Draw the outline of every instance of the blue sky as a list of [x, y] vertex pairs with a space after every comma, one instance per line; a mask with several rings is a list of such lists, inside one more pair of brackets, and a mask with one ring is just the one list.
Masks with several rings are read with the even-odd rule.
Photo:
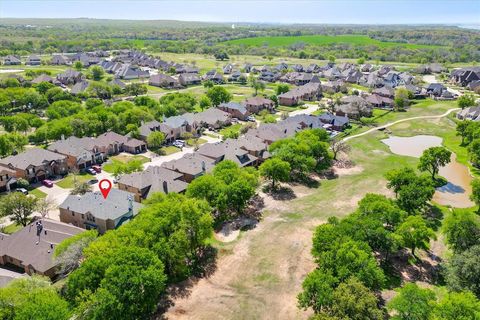
[[250, 0], [212, 1], [191, 0], [187, 1], [151, 1], [133, 0], [127, 1], [99, 0], [95, 1], [81, 0], [65, 0], [61, 1], [39, 0], [34, 1], [14, 0], [0, 0], [0, 17], [43, 18], [75, 18], [80, 17], [118, 19], [132, 19], [141, 20], [164, 19], [196, 21], [241, 22], [319, 23], [338, 24], [417, 24], [421, 23], [466, 24], [480, 24], [480, 0], [473, 1], [465, 0], [430, 0], [402, 1], [388, 0], [366, 1], [354, 0], [325, 1], [321, 0], [313, 1], [254, 1]]

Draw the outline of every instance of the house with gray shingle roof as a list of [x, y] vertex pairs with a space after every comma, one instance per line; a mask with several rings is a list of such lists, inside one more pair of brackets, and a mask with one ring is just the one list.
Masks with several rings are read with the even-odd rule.
[[247, 117], [251, 114], [244, 105], [239, 103], [233, 102], [229, 102], [225, 103], [221, 103], [218, 107], [218, 109], [219, 109], [230, 114], [234, 117], [241, 120], [246, 120]]
[[121, 190], [127, 191], [133, 194], [135, 201], [140, 202], [145, 199], [150, 195], [157, 192], [161, 192], [167, 194], [172, 192], [181, 193], [185, 191], [188, 185], [188, 183], [183, 180], [184, 174], [165, 168], [167, 167], [150, 166], [144, 171], [123, 175], [118, 181], [118, 188]]
[[7, 55], [4, 59], [4, 65], [20, 65], [21, 63], [21, 61], [19, 57], [12, 55]]
[[10, 235], [0, 233], [0, 265], [13, 265], [23, 269], [28, 275], [37, 274], [47, 276], [52, 278], [56, 276], [56, 270], [58, 265], [53, 256], [55, 248], [58, 244], [67, 239], [84, 231], [84, 230], [68, 224], [48, 219], [40, 219], [32, 222], [18, 231]]
[[60, 221], [85, 229], [96, 229], [102, 234], [108, 230], [112, 230], [117, 228], [135, 216], [141, 208], [141, 204], [134, 201], [134, 195], [129, 192], [112, 188], [106, 198], [99, 192], [88, 192], [83, 195], [69, 195], [59, 207], [60, 213]]
[[41, 65], [41, 60], [39, 56], [35, 55], [30, 55], [27, 59], [25, 63], [25, 65], [29, 65], [34, 66]]
[[212, 170], [214, 166], [214, 160], [198, 153], [188, 153], [190, 154], [185, 154], [182, 158], [162, 163], [162, 167], [176, 172], [181, 174], [183, 180], [189, 183], [194, 179]]
[[30, 148], [19, 154], [0, 159], [0, 166], [15, 170], [15, 174], [16, 178], [23, 178], [31, 182], [40, 181], [52, 176], [59, 175], [63, 175], [67, 173], [67, 165], [66, 156], [48, 150], [37, 148]]

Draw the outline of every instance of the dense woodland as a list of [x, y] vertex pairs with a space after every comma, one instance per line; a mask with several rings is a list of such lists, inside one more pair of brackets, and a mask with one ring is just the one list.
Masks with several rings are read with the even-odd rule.
[[[479, 44], [480, 36], [476, 31], [454, 27], [436, 26], [381, 26], [358, 26], [286, 25], [282, 26], [245, 24], [238, 24], [234, 30], [230, 24], [222, 24], [167, 21], [124, 21], [83, 19], [61, 20], [45, 19], [41, 20], [4, 19], [0, 25], [0, 33], [4, 35], [0, 43], [0, 55], [15, 54], [91, 51], [101, 49], [107, 50], [126, 48], [144, 48], [149, 51], [160, 52], [214, 54], [219, 51], [225, 51], [231, 54], [246, 54], [266, 56], [283, 56], [324, 59], [331, 55], [340, 58], [367, 58], [371, 60], [411, 62], [423, 63], [428, 62], [467, 62], [480, 60]], [[433, 46], [411, 49], [400, 47], [382, 47], [358, 44], [343, 44], [313, 45], [299, 42], [292, 45], [279, 47], [259, 46], [249, 46], [223, 43], [228, 40], [255, 37], [315, 35], [343, 35], [346, 34], [366, 35], [377, 40], [392, 42], [428, 45]]]

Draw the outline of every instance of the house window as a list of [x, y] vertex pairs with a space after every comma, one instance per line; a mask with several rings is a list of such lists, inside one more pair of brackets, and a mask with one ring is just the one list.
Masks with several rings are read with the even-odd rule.
[[83, 221], [84, 218], [84, 214], [81, 215]]
[[75, 214], [76, 213], [72, 212], [72, 216], [75, 216]]
[[3, 181], [3, 176], [0, 176], [0, 181]]

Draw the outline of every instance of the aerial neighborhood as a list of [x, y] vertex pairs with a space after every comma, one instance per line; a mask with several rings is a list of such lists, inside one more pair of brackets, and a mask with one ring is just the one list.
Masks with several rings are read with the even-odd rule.
[[[0, 42], [0, 315], [18, 320], [25, 310], [36, 310], [31, 319], [69, 319], [232, 318], [233, 314], [253, 319], [452, 319], [446, 304], [480, 314], [477, 261], [480, 254], [478, 206], [480, 201], [480, 67], [476, 66], [480, 36], [476, 30], [442, 26], [355, 26], [215, 24], [194, 22], [66, 19], [63, 24], [40, 19], [26, 25], [23, 20], [7, 19], [0, 31], [19, 38]], [[429, 313], [424, 317], [408, 316], [414, 308]]]

